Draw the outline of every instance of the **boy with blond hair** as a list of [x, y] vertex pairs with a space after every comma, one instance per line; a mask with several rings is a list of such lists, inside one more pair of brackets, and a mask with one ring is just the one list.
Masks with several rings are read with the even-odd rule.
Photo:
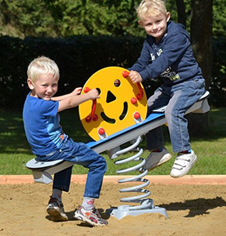
[[[60, 124], [60, 119], [59, 112], [75, 107], [84, 102], [99, 98], [99, 94], [97, 90], [93, 89], [84, 94], [80, 95], [81, 88], [77, 88], [71, 93], [58, 97], [54, 97], [58, 89], [59, 73], [58, 67], [54, 61], [46, 57], [42, 56], [33, 60], [28, 67], [27, 73], [28, 77], [27, 82], [31, 91], [27, 96], [24, 104], [23, 115], [24, 126], [27, 139], [32, 149], [32, 151], [36, 156], [38, 161], [44, 161], [63, 160], [77, 164], [89, 169], [82, 205], [78, 207], [74, 214], [74, 218], [84, 221], [92, 225], [97, 226], [107, 225], [107, 221], [102, 218], [98, 211], [94, 206], [94, 200], [99, 198], [104, 174], [106, 171], [106, 163], [105, 159], [82, 143], [75, 143], [70, 137], [64, 133]], [[54, 175], [53, 188], [51, 196], [47, 207], [47, 211], [53, 221], [66, 221], [68, 218], [64, 211], [62, 200], [62, 191], [69, 191], [72, 170], [72, 166]]]
[[[137, 14], [140, 26], [144, 29], [147, 34], [140, 56], [135, 64], [131, 67], [129, 76], [133, 83], [138, 83], [149, 79], [152, 80], [158, 78], [162, 81], [161, 85], [148, 100], [148, 115], [155, 109], [167, 105], [165, 112], [165, 116], [168, 126], [173, 152], [178, 153], [171, 170], [170, 175], [175, 178], [181, 177], [188, 173], [198, 158], [190, 146], [188, 128], [188, 122], [185, 117], [185, 113], [205, 92], [205, 82], [201, 70], [194, 57], [191, 47], [189, 35], [182, 24], [178, 24], [170, 20], [170, 13], [166, 9], [164, 0], [143, 0], [137, 8]], [[164, 141], [161, 126], [147, 133], [147, 147], [151, 152], [146, 160], [145, 168], [151, 170], [170, 160], [172, 156], [164, 146]]]

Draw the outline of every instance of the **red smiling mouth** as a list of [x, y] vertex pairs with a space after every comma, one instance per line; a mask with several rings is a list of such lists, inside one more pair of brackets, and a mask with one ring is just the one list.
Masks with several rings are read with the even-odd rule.
[[[108, 123], [112, 124], [116, 123], [116, 120], [113, 118], [108, 117], [104, 112], [101, 112], [100, 114], [103, 120], [107, 122]], [[124, 102], [123, 106], [123, 110], [120, 116], [119, 115], [119, 120], [123, 120], [125, 117], [128, 111], [128, 103], [126, 102]]]

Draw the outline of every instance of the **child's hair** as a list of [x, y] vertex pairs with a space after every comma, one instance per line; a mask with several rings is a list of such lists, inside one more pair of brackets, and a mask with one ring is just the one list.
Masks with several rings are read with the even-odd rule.
[[33, 60], [29, 65], [27, 71], [27, 75], [29, 79], [31, 79], [32, 82], [34, 82], [38, 79], [41, 74], [51, 74], [58, 79], [59, 79], [60, 75], [59, 73], [59, 69], [57, 65], [54, 61], [47, 57], [43, 56], [42, 56]]
[[161, 14], [166, 14], [167, 12], [164, 0], [142, 0], [140, 4], [139, 5], [136, 10], [138, 18], [142, 21], [145, 15], [155, 16]]

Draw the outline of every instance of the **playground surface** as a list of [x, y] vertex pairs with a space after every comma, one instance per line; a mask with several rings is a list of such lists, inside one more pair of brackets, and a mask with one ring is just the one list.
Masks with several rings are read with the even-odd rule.
[[[68, 222], [54, 222], [50, 220], [46, 210], [47, 204], [52, 191], [52, 184], [48, 185], [33, 183], [32, 176], [0, 176], [0, 236], [25, 236], [29, 235], [36, 236], [60, 236], [64, 235], [83, 236], [176, 236], [216, 236], [226, 235], [226, 177], [216, 176], [208, 178], [204, 176], [186, 176], [180, 179], [173, 179], [168, 176], [149, 176], [151, 184], [144, 188], [151, 191], [151, 197], [155, 205], [166, 209], [169, 219], [158, 213], [148, 213], [137, 216], [127, 216], [120, 220], [106, 214], [106, 210], [125, 204], [120, 202], [120, 198], [137, 195], [133, 193], [120, 193], [119, 189], [128, 187], [133, 184], [117, 184], [118, 177], [106, 176], [104, 181], [100, 199], [94, 203], [104, 219], [108, 219], [109, 225], [105, 227], [93, 227], [73, 218], [74, 211], [78, 205], [82, 203], [86, 176], [73, 176], [70, 191], [63, 194], [63, 200], [65, 211], [69, 218]], [[98, 153], [117, 147], [124, 142], [133, 140], [147, 131], [165, 123], [163, 113], [152, 113], [150, 119], [143, 123], [139, 122], [146, 117], [146, 96], [143, 92], [142, 87], [134, 84], [123, 76], [124, 69], [111, 67], [94, 74], [92, 78], [84, 87], [86, 89], [99, 87], [101, 95], [97, 105], [94, 101], [84, 103], [85, 107], [80, 111], [80, 118], [87, 133], [95, 140], [111, 135], [117, 135], [117, 140], [114, 136], [106, 148], [104, 139], [100, 140], [101, 145], [97, 145]], [[119, 91], [127, 91], [128, 98]], [[151, 122], [151, 127], [145, 125]], [[109, 125], [113, 120], [114, 126]], [[101, 81], [98, 73], [101, 73]], [[128, 94], [128, 88], [132, 90]], [[129, 133], [132, 128], [133, 134]], [[115, 115], [116, 111], [121, 113]]]
[[51, 193], [51, 184], [48, 185], [33, 183], [23, 180], [18, 184], [13, 183], [12, 178], [5, 183], [2, 181], [0, 185], [0, 210], [1, 214], [0, 221], [0, 236], [23, 236], [27, 235], [38, 236], [52, 235], [57, 236], [65, 235], [86, 236], [94, 235], [98, 236], [102, 235], [107, 236], [171, 236], [204, 236], [217, 236], [226, 235], [226, 182], [221, 182], [221, 177], [211, 181], [211, 178], [192, 178], [184, 177], [182, 182], [174, 184], [168, 181], [170, 177], [157, 181], [158, 178], [147, 187], [152, 193], [150, 197], [154, 200], [154, 205], [166, 208], [169, 218], [167, 219], [163, 216], [157, 213], [149, 214], [144, 214], [137, 216], [127, 216], [120, 220], [105, 214], [107, 209], [121, 205], [119, 199], [128, 195], [117, 191], [125, 184], [119, 184], [112, 181], [106, 181], [104, 182], [100, 199], [96, 201], [96, 208], [98, 208], [104, 218], [108, 218], [109, 225], [106, 227], [92, 227], [80, 221], [73, 219], [73, 213], [76, 207], [81, 203], [84, 190], [84, 177], [76, 183], [76, 175], [72, 182], [70, 192], [63, 195], [63, 200], [66, 213], [70, 220], [66, 222], [53, 222], [49, 220], [45, 209]]

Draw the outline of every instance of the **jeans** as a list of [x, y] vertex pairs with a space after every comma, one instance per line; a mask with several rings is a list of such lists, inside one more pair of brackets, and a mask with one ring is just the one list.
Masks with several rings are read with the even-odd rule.
[[[73, 141], [73, 140], [69, 138], [65, 138], [62, 142], [61, 149], [53, 154], [49, 156], [41, 157], [37, 157], [37, 160], [41, 161], [45, 161], [60, 160], [60, 159], [74, 163], [82, 166], [89, 169], [86, 182], [84, 197], [99, 198], [104, 174], [106, 171], [107, 167], [105, 159], [103, 157], [92, 150], [86, 145], [82, 143], [77, 143]], [[72, 170], [72, 166], [66, 169], [59, 172], [54, 175], [53, 188], [62, 190], [68, 192], [70, 187], [71, 178]]]
[[[174, 153], [185, 151], [190, 149], [189, 137], [188, 128], [188, 120], [184, 117], [185, 113], [193, 104], [199, 100], [201, 96], [205, 93], [205, 82], [204, 78], [200, 77], [195, 77], [195, 78], [176, 84], [172, 86], [168, 86], [164, 84], [156, 90], [152, 96], [148, 100], [148, 115], [153, 111], [151, 110], [167, 105], [165, 112], [165, 116], [168, 126], [170, 138]], [[157, 127], [157, 128], [147, 133], [146, 137], [148, 150], [156, 149], [160, 149], [164, 147], [164, 142], [162, 130], [162, 127]]]

